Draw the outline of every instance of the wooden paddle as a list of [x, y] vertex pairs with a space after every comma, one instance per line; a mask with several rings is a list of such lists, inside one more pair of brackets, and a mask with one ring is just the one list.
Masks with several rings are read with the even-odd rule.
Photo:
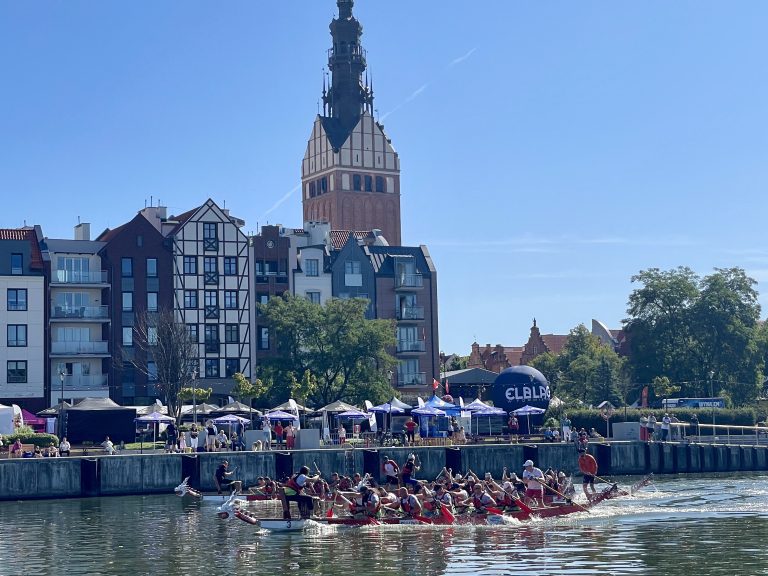
[[581, 505], [575, 502], [571, 499], [567, 497], [563, 494], [555, 489], [549, 486], [544, 482], [536, 478], [532, 478], [540, 484], [545, 488], [556, 494], [562, 498], [567, 501], [571, 501], [572, 505], [576, 506], [582, 510], [586, 512], [590, 512], [588, 508]]

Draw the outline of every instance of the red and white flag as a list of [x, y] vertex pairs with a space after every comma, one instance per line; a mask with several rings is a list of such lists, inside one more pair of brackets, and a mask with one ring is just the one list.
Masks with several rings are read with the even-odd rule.
[[439, 387], [439, 382], [435, 379], [433, 377], [433, 382], [432, 386], [434, 391], [436, 391]]
[[449, 382], [446, 378], [445, 381], [445, 393], [448, 394], [450, 393], [449, 386]]

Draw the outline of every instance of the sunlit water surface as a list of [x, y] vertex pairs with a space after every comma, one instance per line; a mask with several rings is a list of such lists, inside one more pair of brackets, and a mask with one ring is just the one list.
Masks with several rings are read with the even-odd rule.
[[[300, 533], [269, 533], [236, 520], [224, 522], [215, 516], [215, 505], [191, 503], [173, 495], [0, 503], [0, 575], [94, 575], [109, 574], [148, 575], [290, 574], [321, 575], [374, 574], [423, 575], [459, 574], [620, 575], [768, 575], [768, 475], [663, 477], [634, 497], [610, 501], [586, 514], [492, 527], [414, 527], [318, 528]], [[265, 513], [264, 503], [252, 503], [252, 509]]]

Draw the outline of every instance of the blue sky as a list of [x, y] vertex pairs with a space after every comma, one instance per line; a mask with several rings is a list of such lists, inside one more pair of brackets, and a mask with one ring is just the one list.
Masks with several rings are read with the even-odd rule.
[[[595, 317], [617, 329], [625, 316], [632, 275], [645, 268], [686, 265], [705, 275], [715, 267], [742, 266], [760, 283], [762, 306], [768, 305], [768, 243], [764, 238], [768, 173], [768, 76], [766, 72], [768, 4], [761, 2], [628, 2], [401, 0], [357, 0], [354, 13], [362, 23], [379, 116], [401, 157], [403, 234], [405, 244], [427, 244], [438, 268], [441, 349], [466, 354], [472, 342], [521, 345], [535, 316], [543, 333], [562, 333]], [[236, 1], [26, 2], [19, 0], [0, 3], [0, 189], [5, 200], [0, 227], [41, 224], [47, 237], [70, 237], [79, 217], [96, 231], [125, 222], [153, 197], [177, 214], [211, 197], [247, 221], [246, 232], [266, 223], [301, 226], [300, 164], [317, 108], [335, 4], [333, 0]]]

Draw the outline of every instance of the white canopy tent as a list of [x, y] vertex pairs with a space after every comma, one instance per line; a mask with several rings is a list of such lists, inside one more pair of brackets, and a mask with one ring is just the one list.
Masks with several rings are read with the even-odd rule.
[[17, 428], [16, 424], [17, 422], [19, 427], [23, 425], [23, 418], [20, 406], [14, 404], [10, 406], [0, 404], [0, 434], [7, 435], [13, 434]]

